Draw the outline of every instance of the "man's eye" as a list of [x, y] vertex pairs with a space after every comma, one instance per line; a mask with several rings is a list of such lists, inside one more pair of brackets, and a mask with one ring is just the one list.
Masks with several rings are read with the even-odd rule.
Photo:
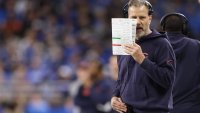
[[137, 17], [132, 17], [132, 19], [137, 19]]
[[145, 19], [145, 17], [140, 17], [140, 19]]

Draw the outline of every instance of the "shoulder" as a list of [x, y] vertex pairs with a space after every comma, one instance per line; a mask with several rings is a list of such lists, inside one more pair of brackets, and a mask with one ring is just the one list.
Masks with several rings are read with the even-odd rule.
[[152, 34], [152, 38], [150, 39], [154, 39], [154, 43], [161, 43], [161, 45], [164, 44], [170, 44], [168, 40], [168, 38], [166, 34], [165, 33], [161, 33], [155, 30], [153, 30]]
[[170, 42], [168, 40], [167, 35], [163, 33], [159, 33], [158, 31], [154, 30], [153, 31], [150, 39], [152, 39], [151, 42], [152, 43], [155, 45], [163, 46], [164, 45], [170, 45]]
[[155, 47], [153, 48], [155, 52], [156, 55], [161, 55], [161, 56], [165, 55], [163, 56], [170, 54], [168, 53], [173, 54], [174, 54], [173, 48], [169, 41], [166, 37], [158, 37], [160, 38], [156, 38], [155, 41], [153, 41], [152, 45]]
[[200, 41], [198, 40], [187, 37], [183, 38], [185, 39], [185, 41], [194, 46], [200, 46]]
[[200, 49], [200, 41], [195, 39], [193, 39], [189, 37], [182, 37], [180, 40], [176, 41], [177, 40], [173, 41], [172, 45], [173, 44], [177, 44], [178, 42], [179, 46], [181, 46], [192, 50], [193, 48], [193, 51], [199, 51]]
[[161, 47], [171, 47], [171, 44], [170, 43], [165, 36], [161, 36], [159, 37], [154, 39], [154, 41], [152, 41], [152, 43], [156, 48]]

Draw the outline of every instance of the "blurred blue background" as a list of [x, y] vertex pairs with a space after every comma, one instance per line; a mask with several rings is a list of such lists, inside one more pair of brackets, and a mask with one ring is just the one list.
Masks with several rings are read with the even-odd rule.
[[[112, 53], [111, 42], [111, 18], [118, 18], [123, 17], [122, 10], [123, 5], [128, 1], [125, 0], [0, 0], [0, 113], [79, 113], [81, 110], [91, 106], [84, 106], [87, 102], [83, 104], [78, 103], [85, 101], [78, 98], [77, 95], [81, 88], [80, 86], [83, 85], [83, 97], [90, 97], [91, 102], [93, 102], [98, 105], [100, 103], [104, 104], [110, 100], [111, 93], [105, 94], [105, 92], [111, 92], [113, 86], [112, 82], [116, 80], [114, 65], [111, 60]], [[159, 30], [160, 29], [159, 22], [162, 16], [171, 12], [181, 12], [188, 18], [189, 22], [190, 37], [200, 40], [200, 5], [197, 0], [149, 0], [153, 6], [154, 12], [151, 26]], [[95, 75], [100, 75], [105, 81], [99, 83], [104, 85], [95, 84], [99, 81], [95, 79], [89, 87], [96, 87], [93, 94], [93, 89], [91, 88], [89, 94], [85, 88], [90, 81], [84, 80], [94, 71], [95, 71]], [[94, 70], [99, 67], [91, 65], [95, 60], [98, 60], [102, 66], [102, 70], [101, 70]], [[92, 96], [99, 96], [100, 94], [109, 97], [107, 98], [100, 98], [98, 100], [93, 100]], [[104, 113], [112, 112], [105, 109]], [[108, 80], [110, 84], [107, 84], [106, 80]], [[92, 113], [97, 113], [93, 111]], [[94, 69], [93, 71], [90, 68]]]

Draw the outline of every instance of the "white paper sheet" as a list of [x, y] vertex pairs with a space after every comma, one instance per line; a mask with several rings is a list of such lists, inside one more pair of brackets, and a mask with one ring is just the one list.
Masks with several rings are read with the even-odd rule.
[[128, 54], [124, 52], [124, 48], [121, 46], [124, 44], [133, 44], [135, 42], [136, 32], [136, 25], [137, 23], [135, 19], [121, 18], [112, 18], [112, 45], [113, 55], [128, 55]]

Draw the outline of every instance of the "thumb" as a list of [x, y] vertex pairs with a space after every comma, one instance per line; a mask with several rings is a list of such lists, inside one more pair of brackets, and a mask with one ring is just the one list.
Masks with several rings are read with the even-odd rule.
[[118, 98], [118, 101], [122, 102], [122, 99], [120, 98]]

